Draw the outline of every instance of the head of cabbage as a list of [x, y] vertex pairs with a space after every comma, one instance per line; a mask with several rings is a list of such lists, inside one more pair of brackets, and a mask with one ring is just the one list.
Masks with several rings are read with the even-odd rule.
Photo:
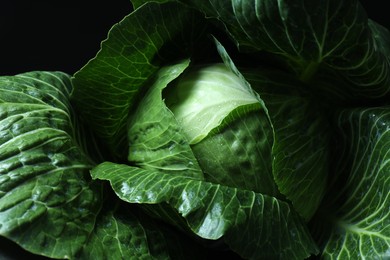
[[278, 195], [278, 190], [272, 176], [270, 163], [273, 136], [272, 127], [257, 95], [243, 80], [223, 63], [215, 63], [193, 68], [180, 77], [166, 91], [165, 103], [172, 112], [182, 129], [183, 134], [187, 139], [206, 179], [219, 184], [250, 190], [274, 196]]
[[[283, 87], [288, 89], [289, 79], [282, 81], [276, 89], [272, 76], [257, 70], [243, 71], [245, 78], [233, 64], [217, 62], [199, 65], [186, 64], [181, 67], [177, 65], [160, 71], [154, 83], [140, 101], [130, 120], [128, 133], [129, 147], [128, 159], [134, 165], [145, 169], [183, 175], [187, 177], [272, 196], [292, 203], [299, 213], [307, 220], [311, 218], [322, 199], [326, 178], [322, 178], [326, 173], [326, 149], [327, 135], [321, 135], [324, 131], [322, 120], [301, 96], [288, 94], [284, 95], [273, 91]], [[302, 179], [308, 179], [310, 183], [301, 183]]]

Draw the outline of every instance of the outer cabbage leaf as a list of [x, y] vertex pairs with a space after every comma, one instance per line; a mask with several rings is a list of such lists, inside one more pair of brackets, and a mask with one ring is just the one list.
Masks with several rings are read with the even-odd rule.
[[[154, 251], [154, 248], [164, 247], [164, 238], [157, 230], [153, 233], [146, 229], [141, 223], [141, 219], [140, 219], [130, 211], [120, 212], [117, 210], [111, 210], [100, 216], [99, 217], [92, 235], [90, 241], [84, 246], [82, 251], [77, 256], [77, 258], [84, 259], [124, 259], [129, 257], [133, 257], [139, 259], [147, 258], [164, 259], [169, 259], [169, 256], [165, 250], [158, 250]], [[150, 245], [148, 239], [154, 243]]]
[[[198, 252], [192, 255], [196, 259], [202, 258], [205, 251], [202, 247], [146, 216], [139, 214], [139, 210], [129, 208], [125, 205], [116, 205], [120, 201], [116, 197], [106, 198], [106, 203], [102, 209], [103, 200], [101, 192], [101, 183], [91, 180], [89, 170], [95, 165], [83, 152], [76, 140], [80, 129], [75, 124], [76, 120], [68, 99], [72, 89], [69, 75], [58, 72], [32, 72], [0, 78], [0, 235], [13, 241], [24, 249], [35, 254], [55, 258], [100, 259], [115, 258], [133, 258], [154, 257], [158, 259], [180, 258], [187, 257], [185, 250]], [[86, 142], [93, 141], [88, 137], [82, 135]], [[180, 251], [175, 247], [180, 244]], [[112, 194], [107, 190], [106, 195]]]
[[71, 90], [71, 84], [69, 75], [57, 72], [32, 72], [11, 76], [0, 77], [0, 235], [12, 240], [28, 251], [54, 258], [64, 258], [69, 257], [76, 253], [87, 240], [94, 227], [95, 219], [100, 208], [101, 198], [100, 186], [91, 181], [89, 173], [92, 163], [75, 142], [74, 135], [73, 114], [69, 102], [69, 94]]
[[[352, 99], [373, 98], [382, 97], [388, 94], [390, 89], [390, 59], [388, 54], [390, 49], [390, 35], [388, 30], [368, 19], [363, 8], [358, 0], [340, 1], [336, 0], [312, 1], [301, 0], [297, 1], [258, 0], [250, 1], [236, 0], [232, 1], [220, 0], [198, 1], [182, 0], [203, 11], [207, 17], [215, 18], [223, 23], [231, 37], [243, 51], [254, 52], [264, 51], [275, 55], [279, 61], [287, 62], [288, 66], [301, 80], [308, 82], [315, 78], [315, 74], [330, 70], [335, 72], [353, 86], [342, 90], [339, 85], [329, 85], [321, 90], [330, 93], [342, 93], [343, 98]], [[316, 87], [315, 83], [308, 87]]]
[[326, 190], [329, 171], [329, 154], [330, 150], [329, 143], [331, 132], [327, 116], [315, 102], [313, 97], [309, 96], [298, 90], [304, 88], [297, 80], [283, 73], [270, 71], [263, 69], [242, 69], [243, 74], [255, 91], [259, 93], [267, 108], [274, 131], [274, 140], [272, 150], [272, 168], [273, 176], [281, 193], [291, 200], [296, 210], [308, 221], [318, 209]]
[[[316, 211], [325, 193], [328, 173], [330, 128], [323, 109], [314, 101], [314, 96], [308, 94], [303, 84], [292, 76], [283, 72], [260, 68], [254, 69], [242, 68], [238, 69], [222, 45], [216, 41], [218, 51], [225, 64], [240, 77], [243, 83], [256, 95], [262, 110], [255, 113], [256, 118], [249, 118], [243, 121], [242, 128], [255, 126], [260, 134], [256, 137], [258, 142], [265, 135], [267, 144], [263, 145], [261, 155], [256, 154], [256, 164], [270, 165], [273, 179], [277, 186], [276, 190], [267, 180], [265, 174], [259, 174], [259, 181], [265, 181], [264, 185], [268, 185], [269, 195], [285, 199], [280, 193], [292, 201], [295, 209], [308, 221]], [[267, 149], [272, 144], [272, 151], [267, 156]], [[272, 136], [269, 129], [268, 122], [272, 129]], [[267, 163], [266, 158], [272, 158]], [[259, 119], [261, 123], [256, 124]]]
[[[338, 116], [337, 125], [339, 129], [341, 147], [343, 148], [338, 155], [340, 160], [335, 169], [335, 176], [339, 177], [333, 188], [330, 192], [327, 204], [333, 202], [329, 207], [327, 218], [334, 220], [332, 231], [327, 243], [323, 254], [326, 259], [390, 259], [390, 153], [390, 107], [377, 108], [355, 109], [342, 111]], [[339, 178], [347, 174], [347, 179]]]
[[[120, 201], [113, 202], [111, 197], [111, 201], [107, 201], [103, 210], [104, 214], [99, 215], [95, 228], [89, 240], [75, 258], [80, 259], [146, 259], [200, 259], [205, 257], [206, 250], [192, 241], [166, 225], [162, 225], [146, 215], [138, 209]], [[187, 255], [190, 250], [192, 252], [191, 256]]]
[[125, 138], [128, 114], [137, 99], [139, 91], [145, 83], [159, 68], [161, 64], [167, 59], [171, 60], [180, 55], [185, 55], [202, 34], [203, 26], [198, 25], [203, 20], [198, 18], [196, 12], [178, 3], [169, 3], [161, 4], [152, 2], [144, 5], [127, 16], [110, 30], [108, 37], [102, 44], [101, 49], [94, 59], [90, 60], [85, 66], [74, 75], [73, 82], [75, 89], [72, 97], [85, 122], [91, 126], [103, 140], [111, 153], [122, 160], [127, 148]]
[[142, 100], [129, 121], [128, 137], [129, 145], [129, 150], [128, 159], [131, 163], [143, 168], [178, 174], [198, 179], [203, 179], [203, 174], [198, 164], [197, 160], [194, 156], [187, 140], [171, 111], [165, 106], [162, 96], [162, 91], [167, 85], [170, 82], [179, 76], [188, 65], [189, 61], [185, 60], [173, 65], [163, 67], [154, 77], [155, 81], [150, 87], [149, 91]]
[[[224, 242], [233, 250], [245, 258], [252, 259], [270, 258], [287, 259], [303, 259], [314, 253], [318, 252], [316, 246], [301, 219], [290, 207], [287, 203], [265, 195], [193, 179], [186, 177], [123, 165], [106, 162], [92, 169], [92, 176], [97, 179], [108, 180], [119, 198], [130, 203], [143, 204], [156, 204], [172, 208], [183, 217], [189, 228], [198, 236], [208, 239], [217, 239], [223, 237]], [[183, 219], [177, 219], [178, 215], [172, 215], [177, 221], [182, 223]]]

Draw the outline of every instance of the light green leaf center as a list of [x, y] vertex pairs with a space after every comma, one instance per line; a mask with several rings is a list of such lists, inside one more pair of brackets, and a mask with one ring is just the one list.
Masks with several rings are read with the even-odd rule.
[[193, 71], [181, 78], [169, 94], [166, 102], [178, 121], [182, 126], [185, 133], [190, 143], [193, 144], [197, 143], [207, 136], [210, 131], [221, 124], [224, 118], [237, 107], [250, 104], [258, 103], [257, 99], [247, 88], [239, 77], [223, 64], [215, 64]]

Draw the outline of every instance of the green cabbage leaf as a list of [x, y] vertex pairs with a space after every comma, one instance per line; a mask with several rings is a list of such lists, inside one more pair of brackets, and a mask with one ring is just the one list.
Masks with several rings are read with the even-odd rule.
[[[386, 259], [390, 257], [390, 191], [390, 167], [389, 163], [390, 139], [390, 107], [373, 107], [369, 108], [350, 109], [341, 111], [336, 118], [336, 122], [343, 145], [338, 152], [341, 159], [335, 168], [335, 179], [342, 179], [334, 182], [326, 203], [328, 210], [327, 221], [332, 228], [331, 233], [324, 250], [324, 256], [328, 259], [358, 258]], [[349, 173], [346, 177], [345, 172]]]

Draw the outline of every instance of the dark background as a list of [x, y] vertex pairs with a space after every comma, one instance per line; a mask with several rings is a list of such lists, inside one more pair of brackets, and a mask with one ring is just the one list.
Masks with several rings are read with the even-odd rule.
[[[0, 0], [0, 75], [9, 75], [34, 70], [59, 70], [72, 74], [83, 66], [90, 59], [94, 57], [100, 47], [100, 42], [106, 38], [109, 29], [132, 10], [130, 0], [102, 0], [98, 1], [86, 0], [72, 1], [50, 0], [33, 0], [29, 1], [13, 0]], [[362, 0], [369, 17], [390, 29], [390, 24], [385, 13], [388, 9], [383, 6], [384, 1], [376, 0]]]
[[106, 38], [108, 32], [112, 25], [118, 22], [131, 11], [132, 7], [130, 0], [101, 0], [97, 1], [87, 0], [70, 1], [52, 0], [32, 0], [28, 1], [12, 0], [0, 0], [0, 75], [9, 75], [34, 70], [58, 70], [73, 73], [83, 66], [89, 59], [93, 58], [100, 47], [100, 42]]

